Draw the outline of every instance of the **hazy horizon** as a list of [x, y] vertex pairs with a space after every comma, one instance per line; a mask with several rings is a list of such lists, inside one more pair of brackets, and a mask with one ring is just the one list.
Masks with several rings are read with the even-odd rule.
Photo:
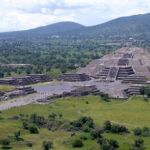
[[30, 29], [55, 23], [65, 21], [70, 21], [82, 24], [88, 26], [100, 24], [116, 18], [127, 16], [142, 14], [149, 13], [150, 11], [150, 4], [148, 0], [131, 0], [133, 1], [126, 0], [122, 1], [118, 0], [113, 0], [109, 2], [105, 0], [75, 0], [77, 1], [69, 0], [20, 0], [22, 1], [16, 0], [1, 0], [0, 3], [0, 18], [1, 16], [0, 32], [17, 31]]

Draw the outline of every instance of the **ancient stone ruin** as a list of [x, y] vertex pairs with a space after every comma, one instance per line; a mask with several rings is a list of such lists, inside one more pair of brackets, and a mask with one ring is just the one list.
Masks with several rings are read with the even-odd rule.
[[52, 81], [52, 77], [51, 79], [49, 76], [42, 74], [31, 74], [29, 75], [20, 77], [16, 77], [2, 78], [0, 80], [0, 85], [8, 85], [21, 86], [33, 84], [41, 82], [45, 82]]
[[132, 47], [124, 47], [120, 49], [113, 53], [105, 55], [105, 56], [97, 60], [92, 61], [91, 63], [84, 68], [82, 68], [77, 72], [80, 73], [85, 73], [90, 76], [94, 76], [99, 78], [108, 80], [106, 79], [120, 80], [124, 79], [130, 75], [143, 76], [147, 78], [150, 78], [150, 53], [146, 50], [142, 48]]
[[126, 89], [123, 91], [125, 95], [125, 97], [127, 97], [135, 95], [141, 95], [143, 91], [143, 86], [133, 86], [129, 87], [128, 89]]
[[[61, 94], [55, 94], [57, 95], [54, 94], [53, 96], [49, 97], [49, 99], [53, 99], [65, 97], [69, 96], [73, 96], [78, 97], [79, 96], [94, 95], [101, 95], [101, 93], [97, 88], [95, 85], [90, 85], [88, 86], [78, 86], [73, 90], [69, 92], [64, 92]], [[38, 102], [43, 102], [43, 100], [38, 100]], [[47, 102], [46, 98], [45, 101], [46, 102]]]
[[84, 74], [77, 74], [73, 73], [75, 74], [71, 73], [67, 73], [65, 75], [64, 73], [61, 77], [61, 80], [70, 82], [74, 82], [87, 81], [91, 80], [91, 79], [88, 75]]
[[[146, 49], [135, 47], [124, 47], [120, 49], [114, 52], [115, 53], [108, 54], [101, 58], [93, 61], [88, 65], [84, 68], [82, 68], [77, 72], [80, 73], [86, 73], [86, 74], [99, 80], [100, 83], [104, 85], [105, 89], [107, 88], [108, 89], [104, 91], [112, 95], [113, 95], [114, 98], [115, 96], [114, 92], [118, 98], [117, 93], [122, 92], [124, 96], [121, 96], [121, 94], [119, 94], [120, 96], [118, 97], [128, 97], [135, 94], [140, 94], [141, 88], [147, 84], [150, 83], [148, 80], [150, 79], [150, 54]], [[111, 83], [106, 85], [101, 82], [105, 82], [108, 81], [114, 82], [114, 84]], [[113, 93], [110, 92], [114, 91], [113, 92]]]
[[23, 96], [35, 93], [37, 92], [31, 87], [18, 87], [15, 89], [7, 92], [3, 92], [0, 96], [0, 100], [2, 100], [0, 101], [14, 98], [21, 96]]

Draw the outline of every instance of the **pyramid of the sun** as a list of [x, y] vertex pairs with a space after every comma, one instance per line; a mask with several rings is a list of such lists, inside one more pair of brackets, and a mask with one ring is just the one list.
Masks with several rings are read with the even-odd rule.
[[105, 55], [105, 56], [99, 59], [93, 61], [88, 65], [84, 68], [79, 69], [79, 73], [85, 73], [91, 76], [93, 76], [98, 77], [104, 79], [110, 79], [121, 80], [123, 77], [123, 79], [127, 76], [133, 76], [131, 75], [140, 76], [145, 76], [146, 78], [150, 78], [150, 53], [146, 50], [142, 48], [134, 47], [124, 47], [120, 49], [119, 49], [113, 53]]

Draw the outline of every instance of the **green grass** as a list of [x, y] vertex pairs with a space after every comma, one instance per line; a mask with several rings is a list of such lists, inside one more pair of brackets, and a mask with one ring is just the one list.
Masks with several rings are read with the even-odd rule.
[[4, 85], [0, 85], [0, 92], [5, 92], [10, 91], [15, 89], [15, 87], [14, 86]]
[[[142, 97], [135, 97], [131, 98], [127, 101], [118, 101], [106, 102], [102, 101], [99, 97], [93, 96], [87, 96], [89, 97], [73, 98], [65, 98], [61, 99], [54, 103], [46, 105], [40, 105], [34, 104], [26, 106], [15, 108], [1, 112], [0, 116], [4, 118], [3, 120], [0, 120], [0, 139], [8, 135], [12, 136], [14, 131], [21, 130], [21, 134], [24, 140], [23, 142], [16, 143], [12, 143], [13, 150], [24, 150], [28, 149], [24, 142], [29, 141], [33, 141], [34, 145], [32, 149], [37, 150], [41, 150], [42, 140], [52, 140], [54, 143], [54, 150], [72, 150], [71, 143], [70, 133], [62, 130], [53, 132], [46, 129], [40, 129], [40, 134], [34, 135], [30, 134], [26, 131], [21, 128], [21, 123], [22, 122], [8, 119], [12, 116], [22, 114], [29, 114], [36, 113], [43, 116], [47, 117], [51, 112], [58, 113], [62, 113], [64, 119], [69, 121], [78, 119], [82, 116], [91, 116], [94, 120], [97, 126], [101, 127], [103, 125], [104, 121], [109, 120], [115, 123], [123, 124], [127, 126], [131, 132], [130, 134], [126, 135], [118, 135], [109, 133], [105, 134], [106, 137], [115, 139], [119, 142], [120, 150], [124, 150], [129, 149], [129, 147], [134, 141], [137, 137], [133, 136], [132, 130], [136, 127], [143, 127], [145, 126], [150, 127], [150, 103], [144, 101]], [[89, 148], [93, 148], [94, 150], [98, 150], [99, 148], [98, 144], [94, 141], [90, 139], [86, 140], [88, 141], [84, 141], [84, 148], [80, 148], [83, 150]], [[150, 149], [150, 138], [144, 138], [147, 149]], [[78, 138], [82, 134], [86, 133], [79, 133], [73, 138]], [[87, 100], [90, 104], [85, 104]]]

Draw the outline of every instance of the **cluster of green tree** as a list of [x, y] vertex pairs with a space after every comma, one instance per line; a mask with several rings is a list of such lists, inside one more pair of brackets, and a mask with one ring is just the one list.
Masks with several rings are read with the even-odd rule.
[[135, 140], [133, 146], [132, 144], [131, 150], [145, 150], [144, 141], [143, 139], [139, 139]]
[[90, 117], [81, 117], [79, 120], [71, 122], [70, 125], [70, 131], [77, 131], [82, 130], [88, 132], [92, 129], [94, 129], [95, 125], [92, 118]]
[[148, 127], [144, 127], [142, 128], [138, 128], [134, 129], [134, 135], [138, 136], [149, 137], [150, 135], [150, 129]]
[[[13, 147], [10, 146], [11, 142], [12, 141], [8, 138], [5, 138], [1, 140], [0, 143], [2, 145], [2, 149], [10, 149]], [[41, 148], [43, 150], [49, 150], [53, 148], [53, 142], [51, 141], [43, 141]], [[12, 138], [14, 139], [11, 139], [17, 141], [15, 142], [22, 140], [24, 140], [20, 137], [21, 135], [20, 131], [16, 132], [15, 132], [13, 137]], [[27, 142], [26, 144], [29, 148], [33, 147], [33, 143], [31, 142]]]
[[150, 19], [150, 14], [145, 14], [143, 15], [137, 15], [133, 16], [125, 17], [118, 18], [105, 23], [88, 28], [81, 30], [78, 32], [76, 32], [76, 35], [79, 36], [81, 35], [82, 37], [100, 38], [107, 39], [109, 38], [124, 39], [122, 38], [126, 39], [130, 37], [132, 37], [138, 39], [142, 39], [140, 40], [146, 39], [150, 40], [150, 28], [149, 23]]
[[[104, 124], [103, 128], [97, 128], [92, 119], [93, 118], [87, 117], [81, 117], [81, 118], [77, 120], [70, 123], [72, 128], [71, 128], [73, 132], [78, 131], [86, 132], [90, 133], [90, 138], [97, 141], [98, 145], [99, 143], [100, 145], [101, 150], [115, 150], [119, 148], [119, 142], [113, 139], [106, 139], [103, 135], [106, 131], [106, 133], [111, 132], [117, 134], [129, 133], [128, 129], [125, 126], [117, 124], [113, 124], [109, 121], [106, 121]], [[132, 145], [130, 145], [130, 149], [133, 150], [144, 150], [145, 148], [144, 144], [144, 140], [142, 139], [136, 139]], [[87, 137], [85, 136], [83, 136], [79, 138], [81, 139], [76, 139], [72, 142], [72, 146], [75, 147], [84, 147], [83, 140], [87, 140]], [[73, 135], [74, 137], [74, 134]]]
[[[114, 150], [120, 147], [119, 146], [119, 145], [117, 141], [112, 139], [107, 139], [103, 137], [103, 133], [106, 131], [102, 128], [100, 128], [96, 127], [96, 126], [92, 118], [90, 117], [82, 117], [77, 120], [70, 123], [71, 127], [70, 129], [75, 132], [76, 131], [80, 131], [85, 132], [90, 134], [91, 139], [96, 140], [99, 145], [100, 143], [100, 148], [103, 150], [113, 149]], [[73, 142], [72, 146], [75, 147], [82, 147], [84, 146], [82, 140], [87, 140], [87, 137], [81, 137], [81, 138], [74, 141]]]
[[10, 67], [0, 67], [0, 78], [11, 76], [24, 75], [34, 73], [34, 66], [31, 66], [27, 67], [14, 67], [16, 68]]
[[[41, 128], [48, 128], [50, 130], [56, 130], [57, 127], [62, 125], [62, 114], [58, 114], [52, 113], [53, 114], [49, 114], [48, 118], [43, 117], [36, 114], [31, 114], [30, 116], [28, 115], [20, 114], [20, 116], [15, 116], [15, 119], [20, 119], [22, 122], [22, 128], [25, 130], [29, 131], [30, 134], [39, 134], [40, 127]], [[1, 144], [3, 149], [11, 149], [10, 144], [15, 141], [17, 142], [21, 141], [25, 141], [24, 140], [21, 136], [21, 132], [19, 131], [16, 132], [15, 131], [13, 136], [8, 136], [8, 137], [1, 140], [0, 143]], [[42, 150], [51, 150], [49, 149], [53, 148], [53, 142], [51, 141], [43, 141], [42, 148]], [[33, 147], [33, 143], [29, 141], [27, 141], [26, 144], [29, 147]]]
[[106, 121], [104, 124], [104, 130], [107, 132], [117, 133], [120, 134], [125, 133], [129, 133], [129, 131], [127, 127], [123, 125], [118, 124], [114, 124], [109, 121]]
[[99, 143], [102, 150], [115, 150], [119, 148], [119, 145], [117, 141], [112, 139], [108, 139], [102, 138], [98, 140], [98, 144]]
[[42, 116], [36, 115], [38, 114], [32, 114], [29, 118], [28, 116], [25, 120], [24, 118], [24, 121], [22, 125], [23, 129], [29, 130], [29, 132], [35, 134], [33, 133], [37, 134], [39, 133], [38, 128], [47, 128], [49, 130], [54, 130], [60, 127], [64, 122], [62, 119], [63, 115], [62, 117], [62, 114], [57, 114], [53, 113], [49, 115], [48, 118], [46, 118]]
[[118, 46], [108, 45], [102, 45], [100, 40], [76, 40], [54, 39], [41, 39], [29, 41], [22, 40], [18, 41], [18, 39], [13, 39], [9, 40], [1, 40], [0, 43], [0, 53], [1, 51], [0, 59], [0, 63], [5, 64], [15, 63], [16, 64], [32, 64], [33, 66], [34, 67], [22, 68], [17, 68], [9, 69], [7, 68], [1, 69], [0, 75], [1, 77], [15, 74], [19, 74], [26, 73], [26, 74], [33, 73], [45, 73], [54, 76], [56, 76], [71, 70], [73, 70], [79, 67], [83, 67], [88, 64], [91, 60], [99, 58], [110, 51], [110, 50], [114, 50], [119, 47]]
[[[22, 127], [24, 130], [28, 130], [30, 134], [38, 134], [41, 128], [47, 128], [52, 131], [57, 130], [64, 130], [71, 133], [71, 139], [70, 137], [71, 145], [74, 148], [79, 148], [84, 147], [84, 141], [89, 139], [94, 141], [99, 144], [101, 150], [116, 150], [119, 148], [119, 144], [117, 140], [113, 139], [106, 139], [104, 133], [106, 133], [111, 132], [116, 134], [129, 133], [128, 129], [125, 126], [117, 124], [113, 124], [109, 121], [106, 121], [103, 126], [104, 127], [97, 127], [92, 118], [90, 117], [81, 117], [77, 120], [71, 122], [64, 120], [62, 114], [51, 113], [46, 119], [44, 116], [40, 116], [36, 114], [26, 115], [20, 114], [20, 116], [14, 117], [22, 121]], [[23, 130], [15, 132], [14, 133], [13, 135], [6, 138], [0, 140], [0, 144], [1, 144], [3, 149], [10, 149], [11, 143], [12, 142], [16, 141], [16, 142], [20, 141], [24, 141], [23, 137], [22, 139]], [[131, 149], [132, 150], [143, 150], [145, 149], [144, 142], [142, 139], [136, 139], [132, 145], [130, 145]], [[49, 141], [43, 141], [42, 145], [41, 146], [42, 150], [49, 150], [53, 148], [55, 146], [51, 140], [47, 140]], [[136, 136], [147, 135], [147, 128], [139, 129], [135, 128], [134, 133]], [[35, 144], [30, 141], [26, 141], [26, 145], [29, 147], [33, 147], [34, 145]], [[85, 133], [78, 136], [75, 135], [79, 133]]]

